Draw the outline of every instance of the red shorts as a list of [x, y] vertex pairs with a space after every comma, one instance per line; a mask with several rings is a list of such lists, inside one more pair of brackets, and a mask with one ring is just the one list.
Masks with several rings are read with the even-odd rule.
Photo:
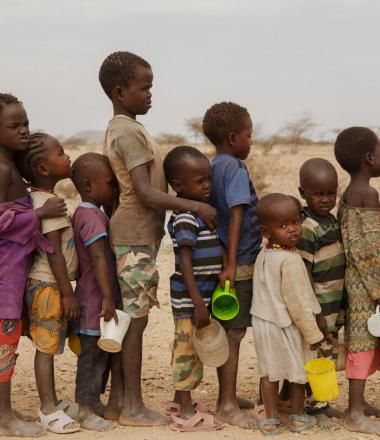
[[346, 379], [359, 379], [363, 380], [367, 378], [378, 370], [380, 370], [380, 343], [375, 350], [371, 350], [367, 351], [354, 353], [350, 351], [347, 355], [346, 364]]
[[0, 320], [0, 383], [8, 382], [12, 379], [17, 356], [16, 352], [21, 335], [21, 331], [22, 327], [21, 320]]

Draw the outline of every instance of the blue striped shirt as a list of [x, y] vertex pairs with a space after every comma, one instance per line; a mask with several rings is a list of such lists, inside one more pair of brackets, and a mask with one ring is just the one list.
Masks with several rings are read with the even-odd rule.
[[179, 250], [181, 246], [188, 246], [192, 248], [192, 262], [193, 272], [197, 286], [207, 308], [210, 303], [212, 293], [216, 286], [218, 281], [218, 276], [222, 269], [222, 247], [215, 232], [210, 231], [205, 224], [201, 220], [190, 213], [173, 213], [168, 224], [168, 230], [172, 240], [175, 256], [175, 271], [170, 279], [170, 284], [171, 304], [174, 317], [176, 319], [193, 317], [193, 302], [187, 290], [180, 267], [180, 255]]

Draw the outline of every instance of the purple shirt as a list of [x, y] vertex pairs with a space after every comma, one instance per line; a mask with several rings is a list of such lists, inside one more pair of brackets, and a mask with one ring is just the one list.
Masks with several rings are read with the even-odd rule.
[[72, 220], [74, 230], [75, 244], [79, 262], [79, 270], [80, 274], [77, 282], [76, 291], [80, 307], [80, 316], [79, 333], [95, 336], [99, 336], [100, 332], [99, 328], [100, 322], [99, 314], [101, 313], [103, 296], [96, 279], [88, 246], [100, 239], [104, 240], [105, 255], [107, 260], [109, 281], [113, 291], [115, 304], [117, 306], [119, 302], [120, 294], [117, 278], [115, 258], [110, 246], [108, 238], [109, 223], [109, 219], [99, 208], [92, 204], [87, 202], [82, 202], [75, 211]]
[[32, 254], [37, 246], [48, 252], [52, 252], [53, 248], [50, 242], [44, 238], [39, 229], [39, 220], [33, 209], [31, 200], [29, 196], [26, 196], [11, 202], [0, 203], [0, 319], [20, 319], [22, 314], [24, 292], [32, 261]]

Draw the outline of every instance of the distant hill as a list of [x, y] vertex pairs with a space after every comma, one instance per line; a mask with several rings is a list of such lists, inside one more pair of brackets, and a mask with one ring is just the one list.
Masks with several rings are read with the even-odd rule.
[[75, 133], [74, 135], [73, 135], [65, 139], [64, 142], [68, 144], [73, 143], [85, 145], [95, 145], [102, 144], [104, 139], [104, 132], [99, 130], [86, 130]]

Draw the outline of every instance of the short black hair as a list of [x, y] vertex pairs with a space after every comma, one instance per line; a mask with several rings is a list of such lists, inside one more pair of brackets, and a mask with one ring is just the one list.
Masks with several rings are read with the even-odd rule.
[[360, 169], [361, 164], [364, 157], [367, 153], [372, 153], [376, 145], [379, 141], [377, 136], [371, 129], [364, 127], [350, 127], [339, 133], [335, 142], [334, 150], [336, 159], [342, 168], [349, 173], [356, 172]]
[[123, 86], [127, 87], [132, 79], [134, 78], [137, 68], [141, 66], [147, 68], [151, 68], [150, 64], [142, 58], [130, 52], [124, 51], [119, 51], [111, 54], [104, 60], [100, 68], [99, 75], [99, 80], [104, 91], [109, 98], [112, 99], [112, 92], [116, 86]]
[[169, 183], [180, 176], [181, 172], [181, 166], [188, 158], [199, 159], [204, 159], [208, 161], [208, 158], [204, 154], [194, 147], [190, 146], [177, 146], [168, 153], [165, 158], [163, 164], [166, 179]]
[[215, 146], [223, 142], [231, 132], [238, 133], [243, 129], [246, 118], [250, 116], [247, 109], [233, 102], [222, 102], [212, 105], [206, 112], [203, 119], [202, 126], [204, 134], [210, 141]]
[[0, 93], [0, 113], [1, 113], [4, 107], [8, 105], [15, 104], [22, 104], [22, 102], [18, 100], [18, 98], [11, 94], [7, 93]]
[[45, 140], [51, 136], [46, 133], [41, 132], [37, 132], [30, 135], [28, 142], [28, 146], [26, 150], [17, 152], [15, 156], [15, 162], [18, 169], [22, 177], [28, 182], [32, 184], [34, 183], [35, 171], [37, 166], [45, 159], [45, 155], [47, 150], [45, 144]]
[[108, 158], [104, 155], [97, 153], [93, 152], [89, 152], [80, 156], [76, 159], [72, 165], [72, 180], [76, 188], [81, 195], [83, 195], [83, 187], [86, 179], [92, 180], [96, 180], [96, 177], [101, 170], [105, 167], [112, 169]]
[[288, 202], [292, 202], [300, 213], [300, 202], [295, 197], [288, 195], [280, 193], [272, 193], [263, 197], [258, 201], [256, 209], [256, 214], [260, 224], [265, 225], [269, 223], [273, 218], [275, 214], [276, 210], [274, 209], [277, 205]]
[[338, 176], [335, 168], [332, 163], [322, 158], [313, 158], [304, 162], [301, 167], [299, 172], [299, 176], [300, 186], [305, 189], [308, 185], [310, 177], [318, 175], [318, 173], [323, 173], [323, 176], [327, 176], [326, 175], [335, 177], [338, 182]]

